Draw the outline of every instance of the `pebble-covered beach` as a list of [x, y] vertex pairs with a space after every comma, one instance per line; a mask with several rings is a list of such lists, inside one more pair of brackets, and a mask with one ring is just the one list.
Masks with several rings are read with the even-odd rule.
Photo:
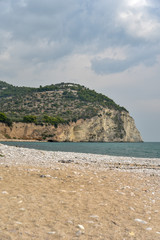
[[144, 158], [124, 157], [110, 156], [106, 155], [88, 154], [83, 153], [65, 152], [55, 152], [30, 149], [15, 147], [0, 144], [1, 164], [16, 165], [28, 165], [44, 167], [54, 167], [58, 163], [70, 163], [74, 164], [77, 168], [81, 169], [84, 168], [100, 170], [116, 169], [121, 171], [142, 172], [152, 174], [160, 175], [160, 159], [156, 158]]
[[160, 159], [143, 159], [127, 157], [116, 157], [112, 156], [78, 153], [53, 152], [7, 146], [0, 143], [0, 207], [1, 211], [0, 222], [0, 239], [69, 239], [108, 239], [133, 239], [156, 240], [160, 239]]

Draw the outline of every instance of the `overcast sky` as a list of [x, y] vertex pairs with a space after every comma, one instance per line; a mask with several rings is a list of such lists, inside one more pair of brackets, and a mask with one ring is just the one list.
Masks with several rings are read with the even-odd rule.
[[127, 108], [134, 119], [144, 141], [160, 141], [160, 34], [160, 0], [44, 0], [0, 0], [0, 80], [5, 81], [11, 84], [21, 86], [35, 86], [53, 84], [61, 82], [72, 82], [81, 84], [104, 94], [111, 98], [117, 103]]

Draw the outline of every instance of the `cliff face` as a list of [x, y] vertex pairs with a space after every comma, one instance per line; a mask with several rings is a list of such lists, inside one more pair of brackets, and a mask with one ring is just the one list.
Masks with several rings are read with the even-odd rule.
[[50, 125], [44, 125], [42, 126], [33, 124], [19, 123], [13, 123], [13, 127], [9, 127], [4, 124], [0, 123], [0, 139], [9, 138], [14, 139], [35, 140], [58, 141], [69, 141], [78, 142], [82, 141], [86, 142], [90, 141], [91, 142], [113, 142], [117, 141], [126, 142], [141, 142], [142, 140], [140, 134], [135, 125], [133, 118], [125, 111], [120, 112], [115, 110], [103, 109], [94, 117], [90, 119], [85, 120], [81, 119], [76, 122], [72, 122], [68, 125], [63, 125], [61, 124], [56, 128]]

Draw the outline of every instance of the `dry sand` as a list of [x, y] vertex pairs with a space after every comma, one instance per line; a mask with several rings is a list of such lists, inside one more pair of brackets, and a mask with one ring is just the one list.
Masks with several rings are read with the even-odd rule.
[[35, 239], [39, 240], [62, 239], [70, 240], [74, 239], [93, 240], [103, 239], [104, 240], [125, 240], [132, 239], [156, 240], [160, 239], [160, 184], [159, 165], [160, 159], [135, 159], [93, 155], [92, 154], [58, 153], [10, 147], [0, 144], [0, 240], [12, 239], [25, 240]]

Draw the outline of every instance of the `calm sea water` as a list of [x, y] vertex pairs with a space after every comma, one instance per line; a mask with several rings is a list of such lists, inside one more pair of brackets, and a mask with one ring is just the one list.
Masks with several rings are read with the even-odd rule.
[[12, 146], [16, 146], [20, 147], [36, 149], [42, 150], [53, 151], [75, 152], [82, 153], [86, 153], [99, 154], [117, 156], [129, 156], [133, 157], [152, 158], [160, 158], [160, 142], [155, 142], [133, 143], [82, 143], [84, 142], [78, 143], [64, 142], [60, 143], [50, 142], [0, 142], [0, 143]]

